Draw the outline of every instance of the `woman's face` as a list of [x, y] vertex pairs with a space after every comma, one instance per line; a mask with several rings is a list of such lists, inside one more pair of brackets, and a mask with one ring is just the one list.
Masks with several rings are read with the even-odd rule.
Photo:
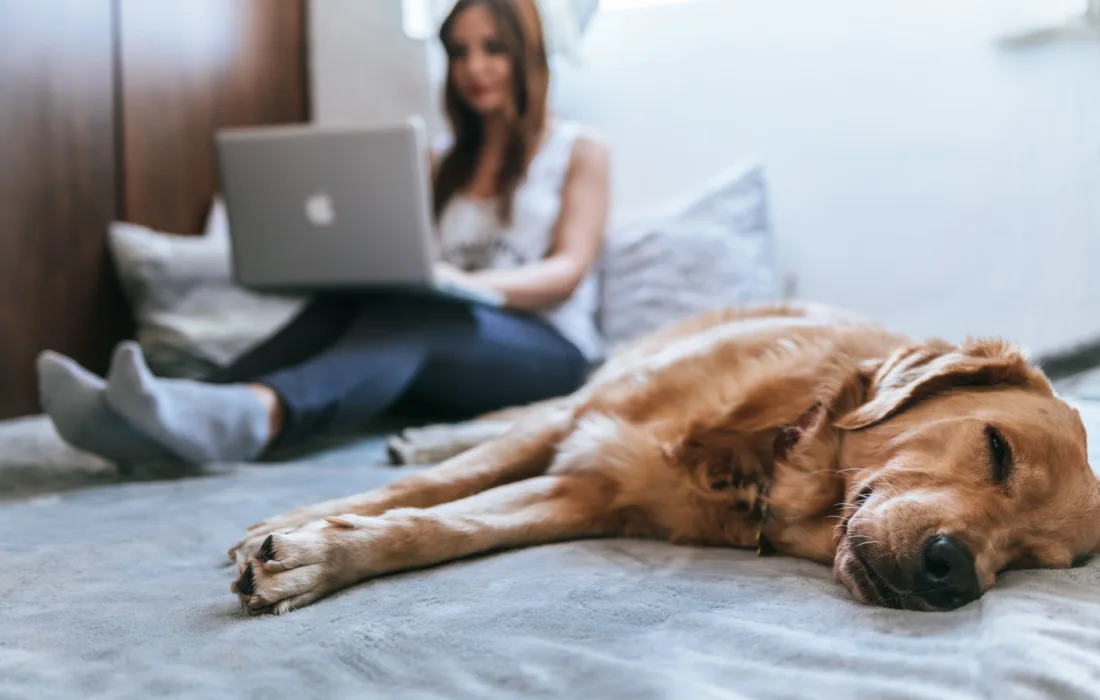
[[461, 99], [467, 103], [471, 109], [483, 116], [504, 112], [512, 98], [512, 63], [503, 43], [499, 40], [495, 18], [484, 6], [474, 5], [462, 12], [454, 21], [449, 43], [451, 47], [450, 63], [453, 83]]

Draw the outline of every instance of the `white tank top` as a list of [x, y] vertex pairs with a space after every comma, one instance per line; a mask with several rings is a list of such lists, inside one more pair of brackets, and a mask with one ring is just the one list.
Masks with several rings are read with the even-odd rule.
[[[497, 201], [474, 198], [461, 193], [454, 195], [440, 216], [439, 229], [442, 256], [445, 261], [464, 270], [513, 268], [542, 259], [550, 250], [562, 204], [562, 190], [571, 160], [574, 142], [582, 131], [582, 126], [571, 122], [551, 121], [549, 134], [530, 164], [526, 177], [515, 191], [512, 226], [504, 227], [497, 219]], [[594, 268], [584, 278], [568, 299], [555, 307], [535, 312], [545, 321], [576, 346], [587, 359], [594, 362], [602, 358], [603, 342], [597, 328], [598, 289]], [[432, 144], [437, 158], [451, 146], [452, 136], [444, 133]]]

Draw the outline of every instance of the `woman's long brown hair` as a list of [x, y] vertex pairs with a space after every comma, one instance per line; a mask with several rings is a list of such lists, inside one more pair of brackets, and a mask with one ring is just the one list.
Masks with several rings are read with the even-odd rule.
[[[475, 5], [483, 6], [494, 16], [499, 39], [506, 48], [512, 65], [513, 112], [508, 115], [508, 137], [504, 159], [497, 181], [498, 215], [503, 225], [511, 224], [514, 193], [526, 174], [528, 166], [538, 147], [547, 116], [547, 100], [549, 85], [549, 68], [540, 16], [534, 0], [458, 0], [441, 26], [440, 37], [451, 65], [452, 46], [450, 38], [455, 21], [462, 12]], [[454, 84], [452, 71], [449, 67], [445, 88], [445, 107], [454, 135], [453, 147], [441, 158], [436, 170], [433, 186], [433, 212], [437, 221], [451, 198], [466, 187], [473, 175], [484, 141], [482, 118], [463, 101]]]

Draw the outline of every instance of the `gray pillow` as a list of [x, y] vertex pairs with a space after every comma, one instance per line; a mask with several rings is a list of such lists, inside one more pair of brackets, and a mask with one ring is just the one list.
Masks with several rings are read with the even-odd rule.
[[719, 176], [711, 185], [692, 195], [668, 215], [646, 218], [616, 230], [609, 234], [602, 261], [602, 294], [600, 326], [610, 349], [683, 318], [717, 306], [783, 298], [785, 277], [777, 263], [763, 168], [758, 163], [737, 166]]

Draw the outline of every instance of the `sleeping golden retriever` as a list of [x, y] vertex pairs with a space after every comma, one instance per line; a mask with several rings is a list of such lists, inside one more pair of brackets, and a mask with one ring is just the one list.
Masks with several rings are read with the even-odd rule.
[[1047, 379], [1017, 348], [1000, 340], [916, 343], [831, 308], [809, 305], [775, 305], [713, 311], [667, 328], [614, 355], [573, 395], [516, 411], [510, 429], [427, 470], [366, 493], [299, 509], [257, 525], [229, 553], [239, 564], [232, 588], [249, 611], [284, 613], [367, 578], [487, 552], [579, 538], [608, 537], [654, 538], [685, 545], [741, 547], [811, 559], [832, 566], [836, 579], [863, 603], [915, 610], [949, 610], [975, 600], [994, 584], [998, 572], [1011, 567], [1070, 568], [1100, 546], [1100, 489], [1087, 461], [1085, 429], [1076, 411], [1055, 396]]

